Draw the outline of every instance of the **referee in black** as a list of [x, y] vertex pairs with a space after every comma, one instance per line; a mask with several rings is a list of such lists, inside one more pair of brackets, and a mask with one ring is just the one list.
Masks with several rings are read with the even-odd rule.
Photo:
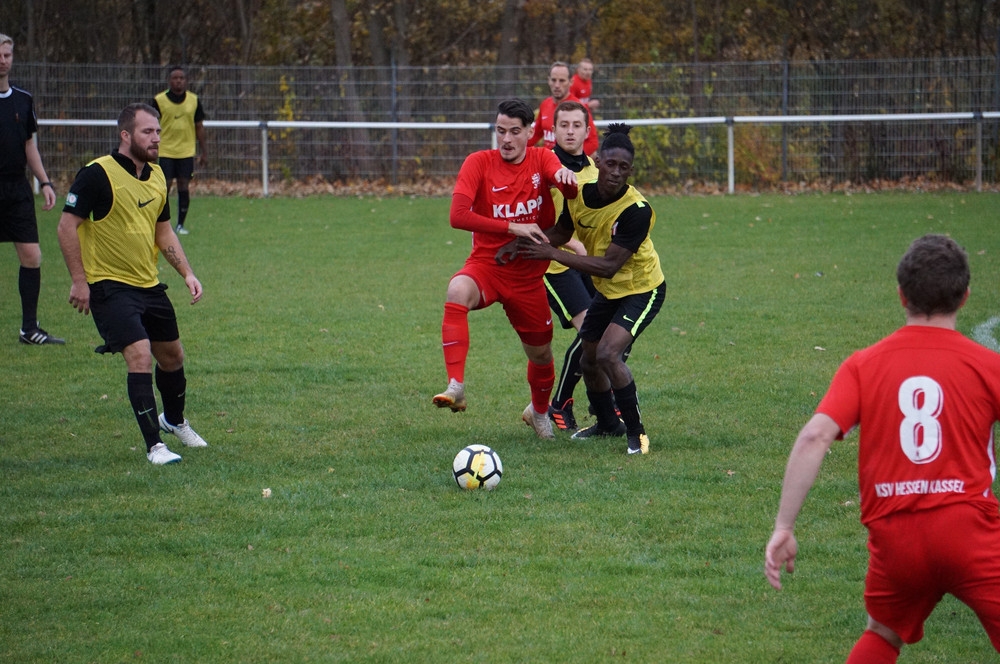
[[40, 291], [40, 274], [41, 254], [33, 191], [24, 173], [27, 166], [41, 183], [45, 201], [43, 209], [47, 211], [54, 207], [56, 200], [53, 184], [48, 180], [34, 136], [37, 131], [37, 120], [34, 112], [32, 95], [9, 84], [9, 75], [13, 62], [13, 39], [5, 34], [0, 34], [0, 242], [13, 242], [20, 264], [18, 286], [22, 308], [22, 323], [19, 335], [20, 343], [35, 345], [64, 344], [64, 340], [50, 335], [40, 327], [37, 318], [37, 308]]

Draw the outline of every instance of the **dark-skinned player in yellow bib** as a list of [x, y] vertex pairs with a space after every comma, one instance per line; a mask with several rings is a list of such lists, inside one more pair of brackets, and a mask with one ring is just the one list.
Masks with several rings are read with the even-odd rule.
[[[651, 322], [661, 308], [665, 295], [664, 277], [650, 236], [656, 217], [650, 203], [627, 181], [632, 172], [635, 151], [629, 136], [630, 126], [618, 123], [609, 126], [597, 157], [598, 180], [581, 185], [577, 198], [567, 200], [556, 225], [547, 232], [550, 244], [518, 241], [515, 248], [509, 245], [497, 253], [497, 261], [532, 259], [557, 261], [592, 276], [597, 294], [588, 310], [579, 333], [583, 343], [582, 370], [589, 400], [597, 419], [595, 424], [573, 434], [574, 439], [627, 436], [629, 454], [646, 454], [649, 450], [649, 440], [642, 422], [634, 379], [623, 359], [623, 352]], [[586, 256], [558, 250], [575, 232], [588, 251]]]

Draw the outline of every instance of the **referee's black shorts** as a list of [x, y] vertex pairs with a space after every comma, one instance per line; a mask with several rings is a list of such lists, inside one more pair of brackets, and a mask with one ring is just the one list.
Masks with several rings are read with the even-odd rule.
[[90, 308], [96, 326], [105, 343], [94, 351], [101, 353], [115, 353], [140, 340], [168, 342], [178, 340], [179, 334], [175, 311], [166, 293], [167, 286], [161, 283], [151, 288], [142, 288], [110, 280], [103, 280], [90, 284]]
[[13, 242], [31, 244], [37, 244], [39, 240], [34, 197], [30, 184], [24, 176], [15, 179], [7, 180], [0, 180], [0, 242]]

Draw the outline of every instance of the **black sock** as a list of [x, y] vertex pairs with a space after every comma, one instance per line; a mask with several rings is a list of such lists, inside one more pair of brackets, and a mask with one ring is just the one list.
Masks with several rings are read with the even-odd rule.
[[627, 385], [621, 388], [617, 388], [613, 389], [616, 404], [621, 414], [621, 418], [626, 425], [627, 432], [634, 435], [638, 434], [645, 433], [638, 405], [637, 392], [634, 380]]
[[190, 196], [189, 191], [182, 191], [178, 190], [178, 225], [184, 225], [189, 207]]
[[574, 391], [582, 376], [580, 365], [583, 350], [581, 337], [577, 336], [567, 349], [561, 373], [555, 387], [555, 395], [552, 401], [553, 407], [561, 410], [564, 406], [566, 401], [573, 397]]
[[155, 445], [161, 442], [159, 430], [158, 416], [153, 388], [153, 380], [150, 374], [129, 372], [127, 376], [128, 397], [147, 448], [147, 452]]
[[615, 405], [613, 399], [613, 391], [609, 389], [607, 392], [595, 392], [588, 389], [587, 393], [591, 406], [593, 406], [594, 412], [597, 419], [597, 423], [601, 430], [610, 431], [620, 426], [618, 417], [615, 412]]
[[22, 308], [22, 330], [27, 332], [38, 327], [37, 314], [37, 308], [40, 291], [40, 268], [28, 268], [21, 265], [19, 273], [18, 285]]
[[168, 423], [172, 425], [179, 425], [183, 423], [184, 419], [185, 396], [186, 390], [186, 380], [183, 366], [176, 371], [170, 372], [164, 371], [157, 365], [155, 370], [156, 386], [163, 402], [164, 416]]

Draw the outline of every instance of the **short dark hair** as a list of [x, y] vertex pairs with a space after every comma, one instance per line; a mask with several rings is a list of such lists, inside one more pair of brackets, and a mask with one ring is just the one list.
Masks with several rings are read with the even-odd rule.
[[178, 64], [179, 65], [171, 65], [167, 70], [168, 79], [172, 75], [174, 71], [180, 71], [186, 75], [186, 71], [184, 67]]
[[132, 135], [135, 128], [135, 119], [137, 112], [143, 111], [148, 113], [159, 119], [160, 115], [156, 109], [150, 105], [142, 102], [138, 102], [127, 105], [121, 112], [118, 118], [117, 127], [119, 131], [125, 131]]
[[502, 115], [513, 118], [520, 119], [525, 127], [530, 126], [534, 121], [534, 112], [528, 103], [520, 99], [514, 98], [505, 100], [500, 102], [497, 109], [498, 115]]
[[629, 152], [634, 159], [635, 149], [628, 135], [631, 129], [630, 125], [623, 123], [611, 123], [605, 132], [605, 137], [600, 149], [602, 153], [607, 150], [617, 148], [623, 149]]
[[585, 120], [589, 118], [589, 114], [586, 107], [581, 102], [573, 100], [568, 100], [560, 103], [555, 110], [553, 116], [553, 123], [557, 121], [560, 112], [568, 112], [579, 111], [584, 113]]
[[563, 67], [567, 69], [568, 74], [571, 70], [570, 65], [566, 62], [558, 60], [553, 62], [550, 66], [549, 73], [554, 69], [558, 67]]
[[907, 309], [910, 313], [928, 316], [935, 314], [950, 314], [956, 312], [964, 300], [970, 281], [970, 271], [967, 254], [952, 238], [937, 234], [928, 234], [914, 241], [898, 264], [896, 273], [898, 285], [907, 302]]

